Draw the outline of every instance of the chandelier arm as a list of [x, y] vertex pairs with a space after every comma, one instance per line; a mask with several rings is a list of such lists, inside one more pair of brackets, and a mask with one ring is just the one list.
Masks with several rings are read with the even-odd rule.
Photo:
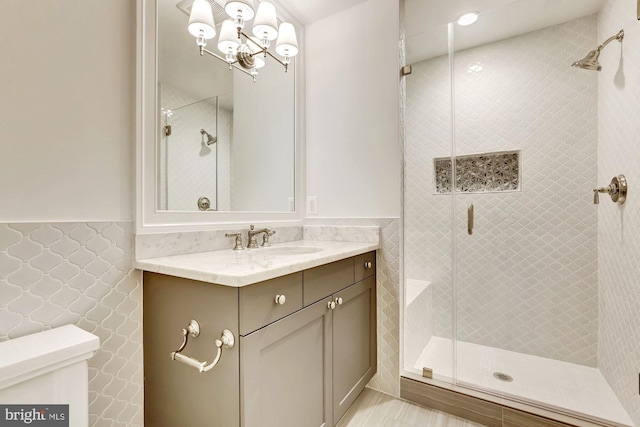
[[271, 52], [267, 51], [265, 52], [272, 58], [282, 65], [286, 70], [288, 67], [288, 65], [286, 64], [277, 57], [272, 54]]
[[243, 32], [240, 33], [245, 37], [247, 41], [251, 43], [257, 47], [262, 50], [259, 52], [253, 53], [252, 56], [255, 56], [264, 53], [268, 54], [268, 55], [274, 59], [279, 63], [286, 69], [288, 68], [288, 64], [286, 64], [277, 57], [275, 56], [265, 48], [257, 43]]
[[243, 32], [241, 32], [242, 36], [244, 36], [246, 40], [254, 45], [258, 48], [261, 49], [261, 52], [256, 52], [258, 53], [262, 53], [265, 49], [264, 47], [257, 43]]
[[253, 78], [254, 77], [251, 73], [236, 65], [238, 61], [237, 60], [231, 63], [228, 62], [228, 61], [217, 54], [206, 49], [202, 48], [201, 50], [206, 53], [223, 62], [226, 64], [231, 66], [236, 69], [252, 77]]

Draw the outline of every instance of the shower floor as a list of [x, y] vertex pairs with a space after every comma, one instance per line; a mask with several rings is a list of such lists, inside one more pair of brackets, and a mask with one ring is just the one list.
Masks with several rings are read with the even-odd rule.
[[[457, 351], [458, 364], [457, 369], [458, 384], [496, 393], [533, 404], [543, 404], [547, 407], [578, 416], [585, 416], [617, 426], [635, 426], [621, 405], [610, 387], [598, 369], [540, 357], [464, 342], [458, 342]], [[452, 340], [433, 336], [413, 367], [421, 373], [424, 366], [433, 369], [434, 378], [449, 381], [453, 376], [453, 349]], [[513, 381], [509, 382], [502, 381], [494, 377], [495, 372], [503, 373], [513, 377]]]

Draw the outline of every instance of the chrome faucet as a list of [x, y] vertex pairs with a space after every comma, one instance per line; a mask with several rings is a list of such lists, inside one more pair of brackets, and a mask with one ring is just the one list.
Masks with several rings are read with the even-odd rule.
[[264, 233], [263, 243], [262, 246], [269, 246], [269, 236], [275, 234], [275, 231], [266, 228], [255, 230], [254, 225], [250, 225], [250, 229], [248, 232], [248, 238], [249, 242], [246, 248], [258, 248], [256, 236], [261, 233]]

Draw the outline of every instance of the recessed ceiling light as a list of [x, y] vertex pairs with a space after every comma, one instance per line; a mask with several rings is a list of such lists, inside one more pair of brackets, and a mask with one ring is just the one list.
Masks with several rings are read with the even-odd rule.
[[458, 25], [463, 26], [467, 26], [472, 24], [476, 22], [478, 18], [478, 12], [471, 12], [463, 14], [457, 20]]

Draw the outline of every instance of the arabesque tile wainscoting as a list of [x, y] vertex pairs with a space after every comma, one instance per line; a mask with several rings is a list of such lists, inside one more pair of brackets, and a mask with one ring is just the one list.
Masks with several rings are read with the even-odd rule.
[[67, 324], [74, 324], [100, 337], [100, 349], [89, 361], [89, 425], [103, 427], [131, 427], [143, 425], [142, 312], [142, 292], [140, 272], [132, 268], [133, 235], [131, 222], [76, 222], [70, 223], [20, 223], [0, 224], [0, 341], [25, 335]]

